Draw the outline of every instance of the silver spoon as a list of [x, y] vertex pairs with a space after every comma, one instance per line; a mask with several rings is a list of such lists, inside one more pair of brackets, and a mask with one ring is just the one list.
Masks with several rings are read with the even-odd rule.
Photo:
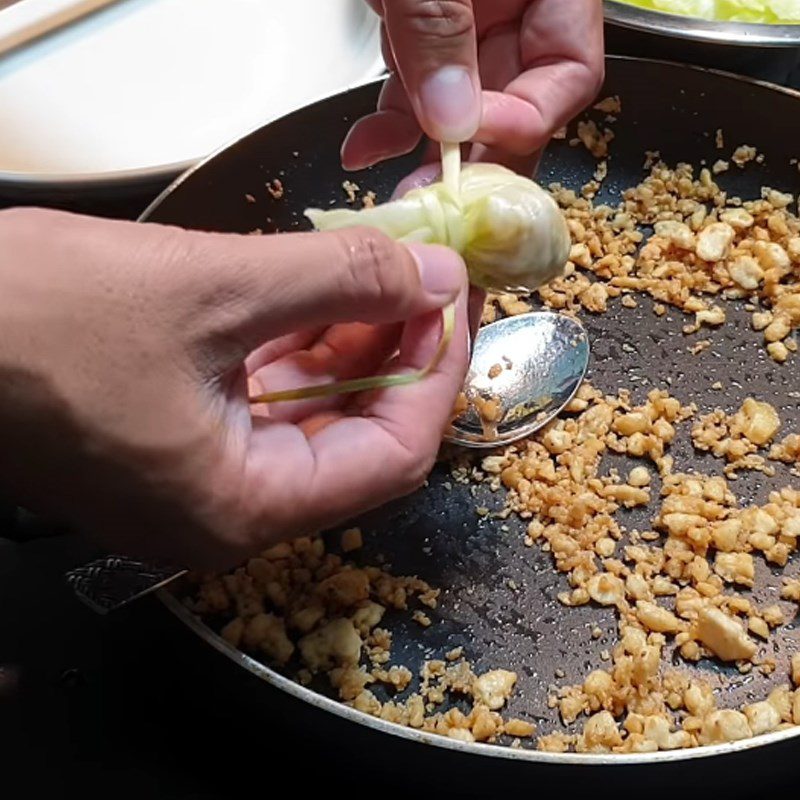
[[586, 331], [578, 321], [570, 317], [552, 312], [536, 312], [507, 318], [482, 328], [476, 338], [464, 390], [468, 400], [497, 398], [503, 415], [487, 437], [481, 419], [473, 404], [455, 421], [445, 439], [451, 443], [470, 448], [492, 448], [506, 445], [531, 435], [552, 420], [573, 398], [584, 378], [589, 362], [590, 349]]
[[[504, 319], [481, 329], [475, 341], [465, 391], [468, 397], [498, 397], [506, 415], [497, 423], [496, 438], [486, 439], [478, 413], [472, 408], [454, 422], [451, 433], [445, 437], [448, 442], [472, 448], [490, 448], [508, 444], [530, 435], [553, 419], [575, 395], [585, 375], [589, 358], [588, 338], [582, 325], [572, 318], [549, 312], [538, 312]], [[80, 599], [100, 614], [113, 611], [173, 582], [186, 572], [142, 563], [134, 559], [110, 555], [67, 573], [67, 580]]]

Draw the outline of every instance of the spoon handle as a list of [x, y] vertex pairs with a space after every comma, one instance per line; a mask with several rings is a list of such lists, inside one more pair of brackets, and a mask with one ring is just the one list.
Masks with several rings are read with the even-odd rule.
[[105, 615], [131, 603], [171, 583], [187, 572], [168, 566], [146, 564], [134, 559], [118, 556], [107, 556], [72, 570], [66, 576], [67, 581], [79, 599], [96, 612]]
[[0, 12], [0, 56], [17, 49], [61, 28], [87, 15], [110, 5], [119, 0], [22, 0]]

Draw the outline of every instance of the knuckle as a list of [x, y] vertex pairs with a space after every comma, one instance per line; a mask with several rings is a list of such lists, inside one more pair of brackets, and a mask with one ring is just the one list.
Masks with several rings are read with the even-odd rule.
[[339, 240], [344, 252], [340, 282], [340, 289], [343, 294], [359, 302], [383, 304], [399, 299], [402, 271], [398, 262], [398, 246], [387, 236], [379, 231], [368, 228], [354, 228], [342, 231]]
[[410, 31], [422, 36], [435, 39], [448, 40], [460, 39], [471, 34], [474, 29], [474, 18], [471, 0], [417, 0], [405, 4], [404, 15], [406, 24]]

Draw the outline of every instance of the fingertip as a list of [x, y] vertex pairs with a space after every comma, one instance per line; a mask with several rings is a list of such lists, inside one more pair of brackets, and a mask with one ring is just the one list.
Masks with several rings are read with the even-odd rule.
[[349, 171], [365, 169], [385, 160], [412, 152], [420, 141], [422, 133], [415, 120], [400, 112], [392, 111], [378, 111], [359, 120], [352, 126], [344, 140], [340, 153], [343, 167]]
[[364, 135], [363, 127], [368, 118], [356, 122], [347, 133], [340, 149], [340, 156], [342, 167], [348, 171], [357, 171], [371, 166], [368, 150], [365, 146], [368, 136]]

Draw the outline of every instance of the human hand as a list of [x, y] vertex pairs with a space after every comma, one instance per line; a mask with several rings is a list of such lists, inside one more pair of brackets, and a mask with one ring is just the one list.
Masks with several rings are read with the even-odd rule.
[[[323, 234], [290, 234], [260, 237], [190, 232], [164, 226], [104, 221], [51, 211], [17, 209], [0, 212], [0, 484], [29, 508], [65, 518], [120, 552], [168, 558], [190, 566], [215, 568], [233, 563], [281, 539], [322, 529], [408, 492], [422, 483], [431, 467], [467, 367], [467, 279], [461, 258], [445, 248], [415, 245], [412, 251], [367, 228]], [[371, 374], [417, 370], [428, 364], [440, 340], [440, 308], [456, 300], [456, 333], [441, 362], [422, 382], [363, 395], [252, 408], [247, 391], [278, 390]]]
[[[383, 87], [376, 112], [356, 122], [342, 147], [342, 162], [347, 169], [357, 170], [414, 150], [424, 133], [435, 142], [475, 142], [467, 157], [473, 161], [493, 161], [531, 174], [539, 151], [559, 129], [592, 100], [601, 87], [604, 72], [602, 2], [596, 0], [367, 0], [383, 20], [383, 55], [392, 74]], [[430, 152], [431, 161], [438, 157], [436, 150]]]

